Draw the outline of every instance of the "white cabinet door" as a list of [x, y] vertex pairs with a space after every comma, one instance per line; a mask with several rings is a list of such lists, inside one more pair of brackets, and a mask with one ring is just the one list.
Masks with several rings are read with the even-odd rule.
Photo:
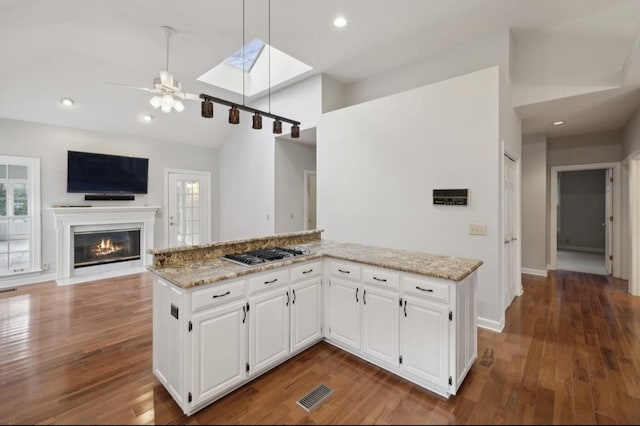
[[321, 278], [317, 278], [291, 285], [291, 353], [303, 348], [318, 340], [322, 337], [321, 328]]
[[232, 387], [246, 378], [246, 370], [247, 314], [244, 300], [199, 313], [192, 316], [193, 330], [193, 364], [193, 405], [217, 395]]
[[398, 292], [390, 291], [366, 285], [363, 287], [362, 302], [362, 319], [363, 323], [362, 348], [363, 353], [367, 354], [395, 367], [399, 367], [399, 297]]
[[249, 313], [250, 323], [249, 339], [250, 375], [255, 374], [278, 363], [289, 354], [289, 312], [290, 296], [288, 287], [284, 287], [250, 298], [249, 303], [250, 309]]
[[404, 370], [412, 374], [444, 387], [448, 387], [449, 368], [449, 310], [448, 306], [409, 296], [405, 296], [401, 313], [402, 323], [403, 342], [401, 354], [403, 358], [402, 362]]
[[361, 324], [360, 313], [360, 299], [362, 296], [362, 292], [357, 283], [339, 279], [331, 278], [329, 292], [330, 296], [329, 307], [330, 322], [329, 335], [331, 339], [349, 346], [360, 351], [361, 333], [360, 328]]

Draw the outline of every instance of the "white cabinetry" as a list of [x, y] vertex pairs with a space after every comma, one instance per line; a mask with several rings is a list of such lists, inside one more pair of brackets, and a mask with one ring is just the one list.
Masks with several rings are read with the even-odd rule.
[[327, 336], [328, 341], [360, 357], [444, 396], [454, 395], [477, 356], [476, 283], [476, 273], [472, 274], [460, 282], [456, 282], [386, 269], [364, 266], [355, 263], [328, 260], [327, 269], [329, 277], [329, 286], [325, 296], [328, 301], [326, 309], [329, 332]]
[[194, 314], [192, 318], [193, 368], [193, 382], [192, 403], [196, 404], [219, 395], [228, 389], [244, 381], [246, 374], [246, 348], [247, 340], [246, 323], [247, 315], [244, 299], [231, 303], [224, 304], [220, 307], [203, 312]]
[[443, 387], [448, 387], [449, 367], [449, 306], [431, 302], [415, 297], [405, 296], [403, 302], [402, 333], [403, 331], [402, 360], [403, 370], [409, 373]]
[[250, 333], [249, 338], [250, 360], [250, 372], [253, 376], [278, 363], [289, 355], [289, 308], [290, 298], [288, 286], [285, 286], [250, 298], [249, 302], [250, 310]]
[[314, 344], [322, 339], [322, 261], [315, 261], [291, 268], [291, 302], [290, 306], [291, 340], [290, 346], [292, 355]]
[[399, 362], [399, 333], [398, 320], [399, 296], [397, 291], [384, 290], [370, 285], [364, 285], [362, 297], [362, 352], [380, 361], [397, 367]]

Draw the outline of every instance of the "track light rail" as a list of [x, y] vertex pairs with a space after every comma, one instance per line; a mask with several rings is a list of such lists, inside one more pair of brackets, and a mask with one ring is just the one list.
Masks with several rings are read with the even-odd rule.
[[260, 110], [256, 109], [243, 105], [205, 94], [200, 94], [199, 97], [204, 101], [208, 101], [228, 106], [237, 108], [237, 109], [252, 113], [256, 113], [264, 117], [273, 118], [271, 119], [278, 120], [299, 126], [301, 123], [298, 121], [274, 114]]

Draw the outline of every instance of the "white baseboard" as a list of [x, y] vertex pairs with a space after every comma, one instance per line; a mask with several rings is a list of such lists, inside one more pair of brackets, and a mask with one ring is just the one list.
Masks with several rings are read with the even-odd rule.
[[38, 283], [55, 280], [57, 274], [53, 273], [48, 274], [42, 274], [23, 276], [19, 278], [12, 278], [4, 279], [0, 280], [0, 288], [8, 288], [12, 287]]
[[602, 248], [597, 248], [581, 246], [565, 245], [558, 245], [556, 250], [565, 250], [572, 251], [587, 252], [592, 253], [605, 254], [605, 250]]
[[504, 328], [504, 318], [502, 318], [500, 322], [492, 320], [487, 319], [482, 317], [478, 317], [477, 325], [482, 328], [497, 332], [501, 332]]
[[547, 271], [552, 270], [556, 270], [556, 268], [552, 267], [552, 265], [551, 264], [547, 264]]
[[522, 274], [526, 274], [544, 277], [547, 277], [547, 270], [543, 270], [528, 268], [523, 268], [525, 267], [521, 268], [521, 272]]
[[68, 285], [81, 283], [98, 280], [111, 278], [121, 276], [142, 273], [147, 271], [146, 267], [134, 267], [136, 268], [131, 268], [89, 275], [77, 277], [73, 277], [62, 279], [57, 279], [56, 281], [58, 285]]

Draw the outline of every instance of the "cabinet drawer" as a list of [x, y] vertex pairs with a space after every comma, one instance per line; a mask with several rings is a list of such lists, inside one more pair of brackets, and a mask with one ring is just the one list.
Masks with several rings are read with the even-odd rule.
[[280, 268], [257, 276], [249, 279], [249, 285], [250, 293], [252, 294], [259, 291], [281, 286], [281, 285], [289, 283], [289, 269], [284, 269]]
[[319, 276], [322, 272], [321, 267], [321, 262], [317, 262], [305, 263], [305, 264], [291, 268], [291, 281], [294, 282], [303, 279]]
[[444, 303], [449, 303], [449, 285], [444, 283], [440, 283], [430, 280], [403, 276], [403, 291], [406, 293]]
[[362, 268], [362, 281], [365, 283], [377, 285], [387, 288], [391, 288], [399, 291], [399, 274], [386, 270], [371, 268]]
[[331, 262], [331, 275], [345, 279], [355, 281], [360, 281], [360, 277], [361, 275], [359, 266], [351, 265], [351, 264], [335, 262]]
[[245, 296], [245, 280], [238, 281], [221, 285], [216, 285], [202, 290], [194, 291], [192, 294], [192, 310], [194, 311], [222, 304]]

